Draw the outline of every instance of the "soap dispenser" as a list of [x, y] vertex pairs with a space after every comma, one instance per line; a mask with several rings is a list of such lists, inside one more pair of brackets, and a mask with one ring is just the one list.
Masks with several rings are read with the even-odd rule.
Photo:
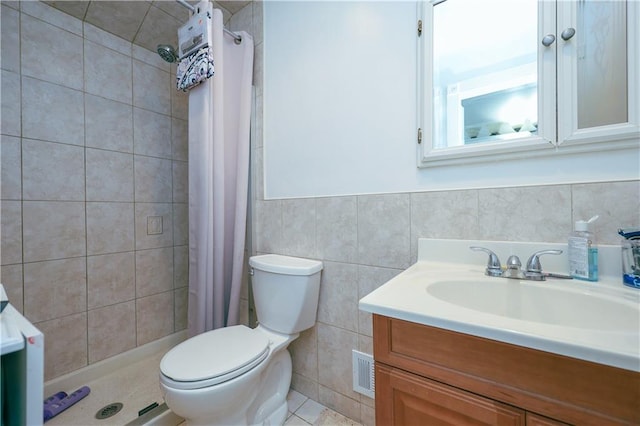
[[598, 250], [594, 233], [590, 231], [589, 225], [600, 217], [596, 215], [587, 221], [581, 220], [576, 221], [574, 230], [570, 235], [568, 239], [568, 248], [569, 272], [572, 277], [583, 280], [592, 281], [598, 281]]

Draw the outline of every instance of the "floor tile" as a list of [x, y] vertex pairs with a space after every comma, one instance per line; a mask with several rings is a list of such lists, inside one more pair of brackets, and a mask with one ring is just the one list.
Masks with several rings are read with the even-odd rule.
[[292, 415], [285, 421], [284, 426], [308, 426], [311, 425], [299, 417], [295, 415]]
[[294, 414], [309, 423], [314, 424], [318, 419], [320, 415], [326, 407], [310, 399], [308, 399]]
[[303, 404], [308, 398], [302, 394], [294, 390], [290, 390], [287, 396], [288, 409], [290, 413], [295, 413]]

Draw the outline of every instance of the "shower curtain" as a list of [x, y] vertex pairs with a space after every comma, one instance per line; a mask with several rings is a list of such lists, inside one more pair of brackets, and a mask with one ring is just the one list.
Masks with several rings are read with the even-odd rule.
[[247, 212], [249, 174], [251, 97], [253, 58], [253, 39], [245, 32], [237, 32], [242, 38], [241, 44], [236, 44], [233, 36], [223, 33], [223, 18], [220, 10], [212, 8], [211, 3], [203, 1], [196, 6], [211, 11], [209, 43], [213, 50], [215, 71], [214, 76], [189, 91], [189, 103], [189, 268], [188, 329], [191, 336], [213, 329], [237, 324], [239, 320], [239, 304], [244, 258]]

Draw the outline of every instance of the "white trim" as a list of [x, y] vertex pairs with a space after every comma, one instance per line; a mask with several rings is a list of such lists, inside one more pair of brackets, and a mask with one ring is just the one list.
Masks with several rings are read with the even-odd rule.
[[428, 100], [433, 98], [433, 87], [427, 81], [427, 72], [433, 65], [433, 24], [433, 3], [418, 2], [418, 17], [423, 20], [423, 39], [418, 42], [418, 123], [423, 132], [423, 141], [418, 147], [418, 167], [456, 166], [519, 159], [525, 152], [528, 158], [549, 158], [553, 156], [595, 152], [609, 153], [616, 150], [640, 148], [640, 55], [637, 51], [640, 44], [640, 31], [634, 23], [640, 18], [640, 5], [632, 0], [627, 2], [628, 122], [585, 129], [577, 129], [577, 89], [576, 84], [577, 64], [575, 43], [563, 41], [559, 35], [564, 27], [576, 26], [577, 5], [572, 1], [550, 2], [541, 0], [538, 6], [540, 39], [546, 34], [556, 34], [556, 41], [548, 47], [540, 46], [538, 53], [538, 135], [511, 141], [487, 142], [477, 145], [454, 146], [446, 148], [434, 148], [434, 134], [433, 105]]

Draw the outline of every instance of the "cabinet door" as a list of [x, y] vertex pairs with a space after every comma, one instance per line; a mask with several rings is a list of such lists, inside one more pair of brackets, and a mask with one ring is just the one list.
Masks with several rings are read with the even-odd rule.
[[596, 0], [592, 1], [559, 1], [557, 7], [558, 15], [557, 20], [558, 102], [558, 143], [568, 145], [600, 144], [601, 149], [610, 149], [614, 143], [636, 143], [640, 129], [639, 90], [638, 82], [640, 70], [638, 16], [638, 1]]
[[525, 411], [483, 397], [382, 364], [376, 364], [376, 425], [401, 425], [405, 426], [414, 425], [418, 426], [443, 425], [461, 426], [468, 425], [525, 425]]
[[569, 426], [568, 424], [546, 417], [538, 415], [533, 413], [527, 412], [526, 415], [526, 425], [529, 426]]

